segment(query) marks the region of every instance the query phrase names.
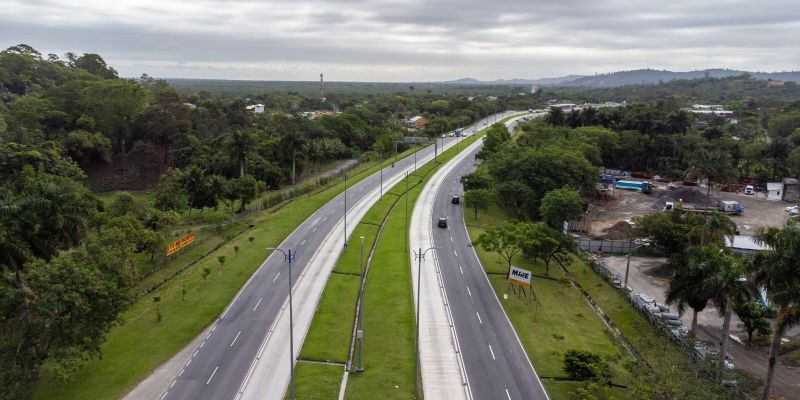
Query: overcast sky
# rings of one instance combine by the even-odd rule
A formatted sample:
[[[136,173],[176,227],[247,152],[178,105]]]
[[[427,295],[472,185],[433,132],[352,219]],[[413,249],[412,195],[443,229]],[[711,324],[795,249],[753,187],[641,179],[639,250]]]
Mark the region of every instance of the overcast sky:
[[[279,80],[317,80],[321,71],[330,81],[433,81],[472,77],[482,79],[535,78],[599,73],[642,68],[688,70],[718,67],[757,71],[800,70],[800,5],[797,0],[481,0],[254,0],[232,1],[192,0],[106,0],[102,1],[0,0],[0,44],[3,48],[24,42],[44,53],[89,52],[101,54],[122,76],[136,77],[144,73],[159,77]]]

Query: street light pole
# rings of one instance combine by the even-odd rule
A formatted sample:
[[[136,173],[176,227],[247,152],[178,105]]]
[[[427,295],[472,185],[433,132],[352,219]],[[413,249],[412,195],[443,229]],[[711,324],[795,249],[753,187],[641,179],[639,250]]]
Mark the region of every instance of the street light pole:
[[[418,261],[417,282],[416,326],[415,353],[416,362],[415,375],[415,392],[418,399],[420,396],[419,390],[420,370],[420,359],[419,354],[420,350],[419,341],[420,300],[421,280],[421,264],[425,257],[425,254],[429,251],[435,249],[435,247],[431,247],[424,251],[420,247],[418,252],[414,252],[415,259]]]
[[[363,372],[363,321],[362,316],[364,304],[363,302],[364,274],[364,236],[360,236],[360,241],[361,245],[360,252],[360,269],[361,273],[360,276],[359,301],[360,305],[358,311],[358,326],[357,335],[359,342],[359,365],[358,370]]]
[[[408,173],[406,170],[405,177],[406,186],[405,193],[405,224],[406,228],[405,239],[405,244],[406,252],[409,248],[408,241],[408,234],[409,236],[408,227],[408,192]]]
[[[347,173],[345,170],[344,175],[344,246],[346,249],[347,245]]]
[[[382,197],[382,184],[383,180],[382,176],[383,166],[380,170],[380,197]]]
[[[268,248],[268,250],[280,251],[284,256],[286,262],[288,262],[289,268],[289,297],[290,325],[289,329],[290,333],[290,399],[295,400],[294,373],[294,365],[293,334],[293,317],[292,284],[292,270],[291,266],[295,256],[291,249],[288,249],[288,252],[278,248]]]

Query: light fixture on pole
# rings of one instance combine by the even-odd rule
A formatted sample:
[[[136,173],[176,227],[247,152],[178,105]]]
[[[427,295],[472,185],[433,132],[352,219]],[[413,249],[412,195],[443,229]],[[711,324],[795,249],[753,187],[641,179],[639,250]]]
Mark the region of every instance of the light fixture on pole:
[[[267,250],[280,251],[284,256],[286,262],[288,262],[289,268],[288,280],[289,284],[289,314],[290,318],[289,322],[290,324],[289,328],[290,334],[290,399],[295,400],[294,375],[294,361],[295,363],[293,344],[293,322],[292,289],[292,270],[291,266],[295,256],[291,249],[287,251],[277,248],[267,248]]]
[[[358,371],[363,371],[363,320],[362,316],[364,304],[363,301],[363,293],[365,281],[364,280],[365,276],[364,259],[364,236],[360,236],[360,275],[359,298],[358,319],[357,338],[359,342],[359,362]]]
[[[419,387],[420,359],[419,355],[420,351],[419,340],[420,303],[421,277],[421,264],[424,259],[427,252],[436,249],[436,247],[430,247],[424,251],[420,247],[418,252],[414,251],[414,258],[418,261],[417,282],[417,291],[416,295],[417,299],[416,304],[416,322],[415,357],[416,361],[415,376],[415,389],[416,397],[420,398]]]
[[[346,249],[347,245],[347,173],[348,172],[344,171],[344,238],[343,236],[344,242],[344,246]]]

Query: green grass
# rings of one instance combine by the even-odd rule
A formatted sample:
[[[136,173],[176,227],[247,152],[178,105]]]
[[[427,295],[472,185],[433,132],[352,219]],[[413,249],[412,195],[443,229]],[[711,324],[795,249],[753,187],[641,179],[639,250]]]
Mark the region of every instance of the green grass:
[[[298,361],[295,367],[295,382],[314,382],[314,385],[295,385],[295,394],[297,399],[308,400],[327,400],[336,399],[339,393],[342,376],[344,371],[343,366],[338,365],[314,363],[308,362]],[[289,397],[287,392],[286,398]]]
[[[71,382],[61,383],[49,376],[44,376],[35,391],[34,399],[113,399],[122,397],[152,371],[183,348],[219,315],[243,284],[267,256],[265,248],[277,245],[303,221],[315,211],[344,189],[340,183],[313,196],[295,199],[287,206],[257,214],[248,221],[254,224],[254,228],[246,230],[148,296],[135,303],[121,315],[122,322],[112,329],[102,347],[103,359],[87,361],[76,373]],[[155,305],[150,296],[161,297],[159,306],[164,319],[160,322],[156,321]],[[348,180],[350,186],[378,169],[375,167]],[[205,267],[213,271],[205,282],[200,275]],[[216,259],[218,255],[226,256],[226,263],[221,267]],[[237,256],[233,248],[238,245],[240,250]],[[251,235],[256,239],[251,243],[247,240]]]
[[[582,297],[579,291],[570,285],[564,285],[558,279],[565,276],[555,265],[551,265],[548,279],[534,276],[532,285],[539,302],[532,301],[509,290],[506,278],[507,264],[494,253],[490,253],[477,246],[476,250],[484,267],[490,274],[490,281],[538,374],[543,377],[566,377],[563,368],[564,353],[570,349],[586,350],[600,355],[609,363],[612,373],[612,382],[625,385],[628,377],[623,365],[629,358],[608,334],[604,325]],[[477,222],[471,214],[466,217],[470,237],[474,240],[482,231],[478,224],[501,224],[507,215],[497,208],[480,213]],[[566,399],[584,383],[542,380],[552,399]],[[544,263],[519,256],[514,259],[514,265],[530,270],[537,276],[546,276]],[[508,299],[504,299],[504,294],[508,294]]]

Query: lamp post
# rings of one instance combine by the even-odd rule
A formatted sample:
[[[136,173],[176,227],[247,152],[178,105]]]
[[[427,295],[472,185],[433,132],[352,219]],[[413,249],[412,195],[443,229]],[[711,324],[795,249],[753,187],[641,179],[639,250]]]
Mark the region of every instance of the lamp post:
[[[346,249],[347,245],[347,173],[345,170],[344,175],[344,238],[344,246]]]
[[[418,261],[417,287],[416,322],[415,356],[416,360],[415,377],[415,392],[418,399],[420,397],[419,390],[420,368],[419,347],[419,325],[420,315],[419,317],[420,309],[421,271],[421,264],[424,259],[427,252],[436,249],[435,247],[430,247],[424,251],[420,247],[418,252],[414,252],[415,259]]]
[[[363,321],[362,316],[364,304],[363,301],[364,277],[365,279],[364,270],[364,236],[360,236],[360,243],[361,244],[360,251],[360,278],[359,297],[358,322],[357,337],[359,341],[359,363],[358,370],[363,372]]]
[[[293,338],[293,317],[292,294],[292,271],[291,266],[296,254],[290,249],[286,251],[278,248],[267,248],[267,250],[280,251],[284,256],[286,262],[288,262],[289,268],[289,305],[290,325],[289,329],[290,335],[290,399],[295,400],[294,377],[294,363]]]

